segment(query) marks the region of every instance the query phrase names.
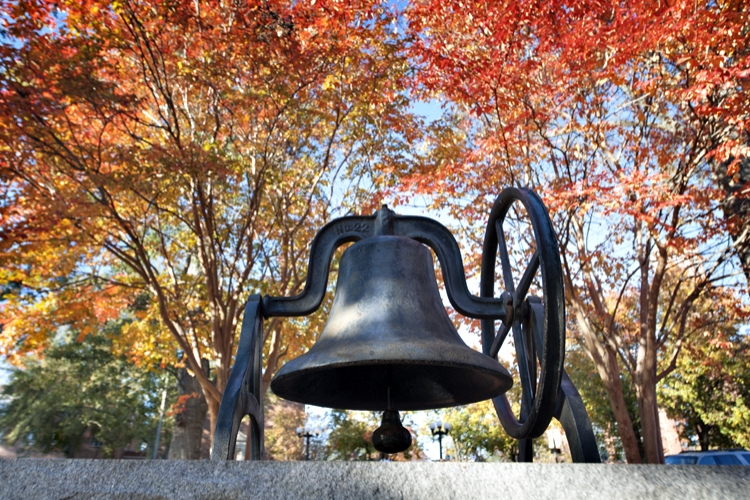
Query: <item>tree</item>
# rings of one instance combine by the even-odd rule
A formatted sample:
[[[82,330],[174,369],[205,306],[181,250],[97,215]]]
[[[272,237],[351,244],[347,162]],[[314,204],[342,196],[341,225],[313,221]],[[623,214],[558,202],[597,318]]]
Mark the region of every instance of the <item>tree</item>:
[[[742,265],[747,282],[750,283],[750,245],[746,242],[750,236],[750,200],[750,157],[746,156],[735,166],[732,161],[724,162],[713,162],[714,166],[713,170],[716,181],[723,189],[725,195],[722,204],[724,215],[727,220],[727,225]]]
[[[325,448],[325,454],[329,460],[341,460],[364,461],[379,460],[385,457],[393,461],[405,461],[418,460],[423,456],[423,452],[416,439],[412,417],[410,413],[401,413],[402,423],[412,434],[412,445],[403,452],[389,455],[385,455],[375,449],[372,443],[372,434],[381,424],[382,412],[370,412],[339,410],[335,409],[330,412],[329,419],[330,430]]]
[[[0,432],[6,442],[39,449],[46,453],[55,450],[64,452],[70,458],[80,448],[86,427],[94,430],[96,439],[102,442],[105,456],[118,458],[128,445],[134,442],[147,443],[153,448],[159,412],[162,383],[159,374],[136,368],[122,357],[111,354],[110,342],[105,334],[89,335],[81,344],[69,335],[48,349],[44,358],[28,358],[23,369],[14,370],[3,393],[9,400],[7,405],[0,409]]]
[[[305,426],[305,410],[303,405],[280,399],[269,392],[269,398],[264,406],[265,438],[265,451],[267,459],[284,461],[298,460],[305,455],[305,443],[296,434],[297,429]]]
[[[185,367],[177,369],[177,388],[178,396],[177,401],[170,411],[170,415],[174,420],[172,438],[169,449],[168,460],[189,460],[205,458],[209,456],[203,456],[204,426],[208,407],[205,398],[201,396],[201,388],[196,378],[190,375]]]
[[[542,192],[556,223],[563,260],[568,308],[576,323],[574,333],[597,369],[607,391],[628,462],[663,462],[656,396],[657,385],[676,368],[676,360],[686,340],[714,320],[697,314],[695,305],[698,298],[719,295],[740,302],[745,286],[732,259],[743,250],[746,240],[729,237],[742,221],[726,217],[725,191],[711,177],[716,162],[725,162],[728,176],[737,174],[741,159],[747,157],[749,59],[746,51],[748,26],[746,6],[741,2],[630,2],[626,5],[597,2],[501,2],[463,6],[427,0],[413,3],[406,9],[415,43],[410,48],[422,67],[414,88],[424,96],[447,100],[446,117],[432,125],[423,169],[406,182],[406,188],[436,194],[436,203],[446,204],[448,198],[459,198],[465,206],[452,209],[459,218],[478,225],[488,198],[505,185],[529,185]],[[636,435],[622,385],[622,372],[626,370],[635,390],[642,440]],[[748,312],[736,310],[739,319]]]
[[[327,455],[333,459],[342,460],[364,460],[368,461],[379,458],[379,454],[372,444],[372,433],[379,424],[377,415],[360,412],[356,416],[352,411],[340,410],[332,410],[331,415],[331,425],[332,429],[328,437]],[[366,415],[366,419],[361,417]]]
[[[442,420],[451,424],[450,432],[456,459],[460,461],[485,461],[494,457],[500,457],[506,461],[515,462],[518,455],[518,442],[506,434],[497,419],[492,403],[490,400],[454,408],[442,413]]]
[[[678,359],[678,369],[663,382],[660,393],[668,415],[682,423],[681,433],[682,437],[698,444],[703,451],[712,448],[750,447],[750,344],[746,336],[739,334],[735,328],[730,327],[714,332],[707,331],[687,345]]]
[[[124,331],[121,347],[140,363],[174,363],[181,356],[206,397],[213,432],[220,399],[230,371],[242,305],[250,292],[289,296],[299,293],[304,283],[307,250],[316,228],[325,223],[335,209],[368,208],[357,204],[367,182],[387,183],[410,162],[404,151],[415,134],[402,84],[407,67],[397,38],[391,35],[390,13],[374,1],[351,2],[346,8],[333,0],[310,4],[277,0],[212,3],[186,1],[166,2],[92,0],[53,2],[26,0],[2,2],[3,41],[0,49],[0,193],[0,283],[19,283],[22,291],[8,294],[1,313],[0,353],[17,363],[24,354],[45,351],[59,325],[72,325],[84,337],[137,301],[142,309]],[[315,335],[304,323],[273,320],[267,326],[265,387],[283,359],[299,352]]]
[[[620,461],[624,458],[623,449],[617,422],[612,411],[607,392],[597,373],[597,368],[585,352],[573,339],[566,351],[565,368],[567,372],[581,396],[592,424],[601,453],[603,447],[602,459],[611,463]],[[627,371],[620,375],[627,411],[633,426],[633,431],[638,438],[639,444],[641,434],[636,395]]]

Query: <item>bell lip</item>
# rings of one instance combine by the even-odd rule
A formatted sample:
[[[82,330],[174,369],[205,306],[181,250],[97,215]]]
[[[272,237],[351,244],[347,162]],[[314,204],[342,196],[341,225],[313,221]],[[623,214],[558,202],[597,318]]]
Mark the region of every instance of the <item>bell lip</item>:
[[[323,366],[316,366],[297,369],[292,373],[282,373],[283,367],[279,370],[270,383],[270,387],[276,396],[294,402],[327,408],[331,408],[366,411],[415,411],[454,407],[493,399],[502,395],[512,388],[513,384],[512,376],[503,365],[496,361],[497,367],[489,368],[473,365],[464,365],[456,363],[420,360],[416,361],[402,360],[375,360],[368,362],[348,362],[334,363]],[[284,394],[284,390],[278,391],[278,383],[293,382],[294,379],[312,377],[316,372],[343,369],[352,367],[363,368],[370,366],[390,365],[417,365],[458,369],[464,368],[471,371],[483,373],[501,382],[498,388],[492,391],[485,391],[487,397],[459,399],[442,403],[418,404],[404,403],[394,403],[390,406],[379,404],[365,404],[330,405],[323,399],[311,397],[307,394],[290,393]]]

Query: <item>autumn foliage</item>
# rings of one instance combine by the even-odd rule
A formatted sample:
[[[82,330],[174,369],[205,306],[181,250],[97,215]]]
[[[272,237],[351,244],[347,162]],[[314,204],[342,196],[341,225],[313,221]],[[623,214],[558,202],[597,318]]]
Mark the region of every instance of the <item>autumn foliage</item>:
[[[2,190],[0,252],[4,298],[1,314],[0,352],[10,359],[44,350],[58,327],[75,324],[83,336],[122,313],[131,319],[116,342],[139,363],[176,363],[179,356],[198,378],[214,417],[231,367],[240,315],[249,292],[293,296],[304,283],[307,249],[318,226],[359,199],[362,183],[384,180],[406,162],[402,154],[409,126],[402,81],[407,66],[389,32],[388,11],[373,2],[318,1],[313,6],[300,2],[160,2],[95,0],[80,2],[2,2],[3,42],[0,46],[0,186]],[[276,321],[268,325],[267,380],[282,358],[300,351],[314,333]]]
[[[714,315],[701,314],[696,306],[699,297],[721,297],[735,319],[747,318],[746,281],[737,274],[737,256],[744,258],[748,247],[747,203],[750,183],[740,175],[750,149],[748,9],[744,2],[471,2],[412,2],[406,10],[415,43],[411,50],[421,69],[414,92],[448,101],[443,118],[432,125],[424,171],[410,178],[409,189],[436,194],[438,204],[452,205],[453,213],[481,227],[478,207],[505,185],[532,185],[542,194],[555,219],[562,252],[572,332],[594,362],[606,387],[629,463],[641,461],[637,440],[642,439],[646,462],[662,461],[655,385],[673,370],[682,346],[711,324]],[[635,435],[621,384],[626,369],[636,391],[642,436]],[[454,199],[464,200],[463,210],[456,207]]]
[[[404,4],[366,0],[200,2],[2,0],[0,55],[0,277],[0,353],[12,361],[45,350],[60,327],[75,325],[82,338],[116,317],[128,320],[113,346],[143,365],[185,363],[198,379],[214,418],[230,371],[243,303],[250,293],[293,296],[304,286],[307,252],[316,230],[335,214],[370,212],[384,194],[399,202],[420,193],[461,221],[468,242],[484,229],[489,201],[505,186],[530,186],[542,194],[556,225],[563,261],[571,334],[594,363],[606,389],[629,462],[662,462],[655,386],[676,370],[684,347],[716,324],[748,320],[747,278],[750,274],[750,42],[750,10],[744,1],[466,1],[414,0]],[[280,363],[301,353],[312,341],[321,318],[267,322],[264,357],[266,385]],[[413,116],[412,102],[441,103],[443,116],[427,124]],[[639,414],[628,413],[625,392],[635,390]],[[641,436],[634,431],[633,418],[640,420]]]

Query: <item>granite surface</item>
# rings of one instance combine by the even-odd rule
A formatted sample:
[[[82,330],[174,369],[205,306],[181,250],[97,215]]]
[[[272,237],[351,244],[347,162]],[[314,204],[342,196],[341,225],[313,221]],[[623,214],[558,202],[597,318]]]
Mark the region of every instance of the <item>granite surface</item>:
[[[472,499],[627,499],[750,499],[750,467],[658,466],[571,464],[460,463],[248,462],[89,460],[0,459],[0,498],[5,499],[171,499],[310,498],[337,499],[364,498],[428,500],[461,498]]]

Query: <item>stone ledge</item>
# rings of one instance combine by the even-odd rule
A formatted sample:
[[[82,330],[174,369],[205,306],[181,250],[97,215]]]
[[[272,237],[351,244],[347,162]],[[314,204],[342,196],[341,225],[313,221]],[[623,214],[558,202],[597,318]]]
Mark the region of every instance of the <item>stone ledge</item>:
[[[18,459],[0,461],[0,499],[97,499],[101,498],[144,499],[206,499],[281,498],[285,499],[322,498],[330,499],[371,498],[416,500],[421,499],[531,499],[536,500],[566,498],[679,499],[750,498],[750,467],[659,466],[570,464],[460,463],[263,462],[77,460]]]

